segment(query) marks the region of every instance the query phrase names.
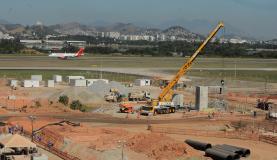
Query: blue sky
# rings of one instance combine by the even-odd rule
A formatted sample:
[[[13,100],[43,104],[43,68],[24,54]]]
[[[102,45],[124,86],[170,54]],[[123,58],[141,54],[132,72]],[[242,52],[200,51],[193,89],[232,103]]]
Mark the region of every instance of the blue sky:
[[[37,20],[41,21],[45,24],[51,24],[71,22],[91,23],[96,21],[113,22],[129,22],[139,24],[147,24],[157,26],[164,23],[176,20],[205,20],[213,22],[223,20],[235,27],[250,34],[255,37],[265,39],[277,38],[277,0],[6,0],[7,1],[2,0],[0,7],[0,19],[4,19],[11,22],[26,24],[34,24]]]

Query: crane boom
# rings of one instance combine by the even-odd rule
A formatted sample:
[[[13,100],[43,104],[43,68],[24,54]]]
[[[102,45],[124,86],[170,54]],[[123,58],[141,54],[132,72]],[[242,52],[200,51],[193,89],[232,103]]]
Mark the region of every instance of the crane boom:
[[[183,76],[192,65],[193,61],[195,60],[198,55],[203,49],[207,44],[216,34],[223,26],[224,28],[224,23],[220,21],[216,28],[212,31],[206,39],[195,52],[189,59],[179,70],[175,76],[165,88],[163,89],[158,98],[159,102],[160,100],[161,102],[168,93],[177,83],[180,79],[182,75]]]

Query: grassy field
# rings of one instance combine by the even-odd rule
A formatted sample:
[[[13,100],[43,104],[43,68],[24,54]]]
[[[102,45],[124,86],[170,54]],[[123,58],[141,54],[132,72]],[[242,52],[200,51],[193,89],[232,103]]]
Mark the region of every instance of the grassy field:
[[[64,60],[60,60],[56,58],[52,58],[44,56],[20,56],[16,57],[12,56],[0,56],[0,67],[91,67],[97,68],[101,66],[104,67],[130,68],[178,68],[188,59],[181,57],[114,57],[108,56],[98,57],[90,56],[86,57],[82,57],[79,59]],[[193,68],[235,68],[235,66],[238,68],[277,68],[277,59],[257,59],[235,58],[197,58],[194,63]]]
[[[236,71],[225,71],[215,70],[211,71],[207,70],[194,70],[187,72],[186,76],[205,77],[215,79],[242,80],[253,81],[264,82],[273,83],[277,83],[277,71],[249,71],[241,70],[234,72]],[[170,71],[166,71],[169,73],[174,73],[176,72]]]
[[[20,80],[29,79],[30,79],[31,75],[41,75],[43,76],[43,80],[46,80],[53,79],[53,75],[58,74],[58,75],[62,75],[63,77],[64,78],[69,75],[84,76],[88,79],[96,79],[101,78],[101,76],[102,74],[102,78],[111,80],[115,81],[126,82],[132,82],[136,79],[140,78],[140,76],[127,74],[114,73],[110,72],[90,71],[84,71],[60,70],[62,71],[54,70],[44,70],[43,72],[39,70],[0,70],[0,77],[3,78],[12,78]]]
[[[156,69],[160,68],[160,72],[175,73],[187,59],[182,57],[134,57],[100,56],[87,56],[77,59],[61,60],[44,56],[8,56],[0,55],[0,67],[30,67],[35,69],[37,67],[60,67],[61,71],[53,71],[48,70],[43,72],[45,79],[51,79],[53,74],[60,74],[64,76],[71,75],[83,75],[89,78],[99,78],[99,72],[95,71],[83,71],[63,70],[63,68],[85,68],[85,70],[93,69],[94,70],[100,70],[100,68],[130,68],[134,69],[139,68]],[[277,59],[271,59],[227,58],[204,58],[198,57],[194,63],[191,70],[186,74],[190,76],[209,77],[219,77],[240,80],[265,81],[272,82],[277,82]],[[41,74],[41,71],[29,70],[0,70],[0,77],[5,77],[21,79],[29,79],[31,74]],[[129,81],[138,77],[133,75],[124,75],[115,73],[103,72],[103,77],[113,80],[125,81]],[[257,69],[276,69],[271,71],[260,71]],[[252,71],[238,70],[242,68],[254,69]],[[221,68],[228,68],[230,71],[222,71]],[[214,70],[204,70],[210,68],[217,68]],[[235,68],[238,69],[235,76]],[[202,68],[200,70],[196,68]]]

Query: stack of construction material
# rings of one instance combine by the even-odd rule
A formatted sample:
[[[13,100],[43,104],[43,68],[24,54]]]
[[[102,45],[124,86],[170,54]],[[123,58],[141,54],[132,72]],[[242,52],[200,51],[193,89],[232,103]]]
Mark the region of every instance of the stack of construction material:
[[[112,81],[109,83],[107,83],[103,81],[96,81],[96,82],[92,84],[89,88],[89,90],[95,93],[96,93],[102,97],[103,97],[110,92],[111,89],[117,89],[121,95],[128,95],[128,94],[130,91],[131,90],[120,83],[118,82]]]
[[[250,150],[245,148],[229,145],[225,144],[221,145],[217,145],[213,146],[209,143],[205,143],[188,139],[184,142],[188,144],[192,147],[198,150],[205,151],[205,155],[215,160],[233,160],[240,159],[240,157],[246,157],[250,155]]]

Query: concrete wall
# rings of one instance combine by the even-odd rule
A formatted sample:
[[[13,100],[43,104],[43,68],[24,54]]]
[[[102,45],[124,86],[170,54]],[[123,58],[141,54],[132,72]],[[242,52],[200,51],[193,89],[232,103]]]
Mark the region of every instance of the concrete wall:
[[[195,95],[196,93],[195,98],[196,96],[195,105],[195,109],[199,111],[203,110],[207,108],[208,108],[208,87],[206,86],[196,86],[196,90]]]
[[[175,94],[173,97],[172,102],[173,102],[175,106],[182,107],[184,107],[184,98],[183,94]]]

